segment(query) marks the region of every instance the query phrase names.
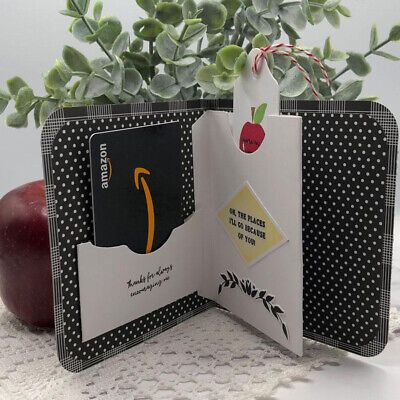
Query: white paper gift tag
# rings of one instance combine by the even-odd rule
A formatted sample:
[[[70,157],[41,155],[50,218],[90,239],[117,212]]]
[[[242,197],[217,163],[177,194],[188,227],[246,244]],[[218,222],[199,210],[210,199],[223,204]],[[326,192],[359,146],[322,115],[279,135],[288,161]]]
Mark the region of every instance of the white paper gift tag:
[[[239,143],[242,133],[250,141],[249,134],[246,130],[253,129],[253,131],[259,130],[259,124],[265,131],[265,120],[269,115],[280,115],[280,98],[279,85],[272,75],[266,62],[262,63],[257,73],[252,72],[256,56],[260,53],[260,49],[253,49],[248,56],[246,64],[235,84],[234,91],[234,111],[232,119],[233,133],[235,142]],[[254,121],[252,114],[252,110],[256,109],[263,104],[267,104],[265,116],[262,121]],[[255,136],[260,135],[255,132]],[[260,140],[256,138],[254,140]]]

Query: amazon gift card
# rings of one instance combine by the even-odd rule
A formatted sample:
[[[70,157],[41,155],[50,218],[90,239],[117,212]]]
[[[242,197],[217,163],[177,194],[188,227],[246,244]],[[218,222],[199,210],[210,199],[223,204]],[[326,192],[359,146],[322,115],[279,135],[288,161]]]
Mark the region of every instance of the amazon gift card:
[[[152,252],[162,246],[168,239],[172,230],[183,223],[181,208],[182,189],[181,150],[182,129],[177,122],[168,123],[93,134],[90,139],[90,149],[92,192],[95,245],[102,247],[126,245],[134,252],[143,254]]]

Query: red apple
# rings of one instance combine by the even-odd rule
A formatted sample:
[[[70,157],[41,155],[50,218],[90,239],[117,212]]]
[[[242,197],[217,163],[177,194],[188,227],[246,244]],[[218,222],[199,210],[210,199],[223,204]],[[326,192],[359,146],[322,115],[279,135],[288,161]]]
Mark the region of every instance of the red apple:
[[[20,319],[29,324],[39,327],[54,327],[51,263],[48,232],[47,211],[45,197],[44,181],[36,181],[19,187],[6,194],[0,201],[0,296],[7,308]]]
[[[246,153],[254,153],[261,145],[265,137],[265,133],[263,127],[260,125],[264,117],[267,106],[268,105],[264,103],[257,108],[257,110],[252,106],[252,122],[246,122],[243,127],[241,132],[239,145],[241,150]]]

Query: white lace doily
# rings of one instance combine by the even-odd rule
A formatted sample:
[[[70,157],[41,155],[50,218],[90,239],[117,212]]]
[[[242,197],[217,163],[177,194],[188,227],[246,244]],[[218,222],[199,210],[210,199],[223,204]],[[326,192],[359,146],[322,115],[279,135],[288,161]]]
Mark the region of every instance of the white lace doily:
[[[133,399],[137,400],[184,399],[218,400],[231,399],[240,400],[269,395],[277,385],[305,377],[309,370],[328,364],[338,364],[346,353],[309,340],[305,340],[305,352],[302,358],[295,356],[248,326],[244,325],[228,314],[216,309],[209,310],[146,342],[78,374],[68,373],[58,363],[54,333],[34,330],[18,322],[0,303],[0,398],[10,400],[76,400],[100,399],[105,400]],[[400,314],[394,311],[391,318],[392,324],[391,331],[400,336]]]

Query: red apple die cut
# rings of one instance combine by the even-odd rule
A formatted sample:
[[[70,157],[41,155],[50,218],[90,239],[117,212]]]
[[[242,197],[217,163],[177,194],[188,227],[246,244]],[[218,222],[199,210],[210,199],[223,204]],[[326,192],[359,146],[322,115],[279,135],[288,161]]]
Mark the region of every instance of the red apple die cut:
[[[267,107],[267,103],[263,103],[256,109],[252,106],[252,122],[246,122],[243,127],[241,133],[239,146],[242,151],[246,153],[254,153],[261,145],[265,138],[265,133],[263,128],[261,124],[264,118]]]

